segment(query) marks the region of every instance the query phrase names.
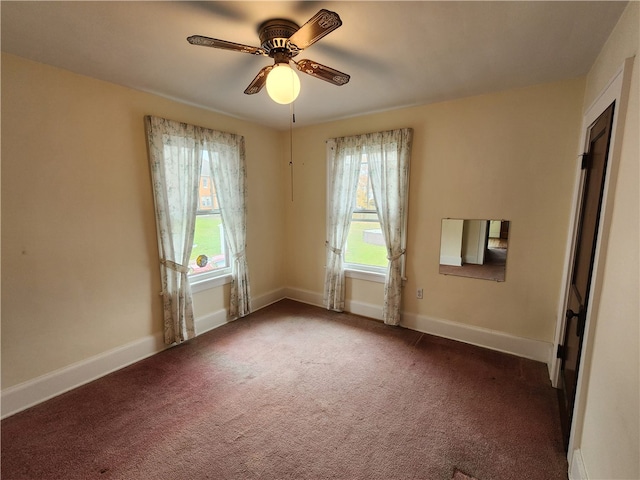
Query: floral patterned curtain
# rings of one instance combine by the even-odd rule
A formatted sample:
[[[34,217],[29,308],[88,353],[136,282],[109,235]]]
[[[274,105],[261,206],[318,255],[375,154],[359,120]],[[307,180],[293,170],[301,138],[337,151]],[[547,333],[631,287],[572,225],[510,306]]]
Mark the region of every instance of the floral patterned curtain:
[[[406,233],[409,173],[409,164],[413,132],[409,128],[366,135],[367,151],[371,184],[389,260],[385,278],[383,319],[386,324],[396,325],[400,323],[402,284],[402,264],[406,246]]]
[[[224,231],[231,255],[233,283],[231,288],[230,317],[246,316],[250,311],[250,299],[247,264],[245,256],[246,244],[246,218],[244,137],[221,132],[147,115],[145,121],[147,132],[149,155],[155,205],[162,285],[165,339],[167,344],[184,342],[195,335],[191,293],[188,278],[188,264],[192,249],[198,200],[198,191],[203,153],[206,148],[213,165],[213,176],[219,201]]]
[[[356,196],[358,176],[362,158],[366,156],[369,167],[369,174],[379,219],[387,251],[388,265],[385,277],[383,317],[386,324],[397,325],[400,321],[403,257],[405,253],[410,153],[413,131],[409,128],[333,139],[327,141],[327,156],[329,164],[329,217],[327,237],[327,252],[324,299],[325,306],[330,310],[343,311],[345,300],[343,253],[346,243]]]
[[[201,144],[196,139],[197,127],[147,115],[145,118],[155,207],[162,287],[164,324],[164,339],[166,344],[180,343],[195,336],[194,321],[190,288],[188,278],[188,264],[192,248],[198,197],[198,188],[202,159]]]
[[[212,160],[213,178],[219,202],[225,236],[230,251],[233,281],[230,296],[230,317],[234,318],[246,316],[251,312],[248,270],[246,258],[246,179],[244,140],[242,136],[209,130],[205,132],[205,147],[209,152],[209,156]]]
[[[329,184],[328,227],[326,245],[327,249],[324,291],[324,303],[328,310],[343,311],[345,302],[344,260],[343,253],[347,239],[353,208],[355,204],[358,177],[360,166],[362,145],[356,137],[331,139],[327,143],[327,154],[329,165]]]

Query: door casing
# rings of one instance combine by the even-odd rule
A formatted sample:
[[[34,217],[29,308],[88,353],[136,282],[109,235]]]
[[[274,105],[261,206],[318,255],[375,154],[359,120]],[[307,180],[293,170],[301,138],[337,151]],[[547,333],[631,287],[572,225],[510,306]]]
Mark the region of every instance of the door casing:
[[[560,380],[560,359],[556,358],[557,349],[564,339],[566,324],[565,314],[567,307],[571,269],[577,233],[580,202],[582,195],[582,182],[581,155],[587,148],[589,126],[606,110],[611,103],[616,103],[611,132],[611,142],[609,150],[601,210],[591,284],[591,296],[587,310],[577,386],[567,456],[571,467],[574,452],[580,448],[579,441],[582,431],[582,423],[586,399],[586,391],[595,327],[593,312],[597,312],[602,275],[603,263],[611,217],[612,201],[617,175],[620,153],[621,138],[624,127],[623,123],[626,113],[631,80],[631,71],[634,60],[632,56],[626,60],[600,94],[586,111],[583,119],[578,154],[575,161],[576,176],[574,183],[571,215],[563,271],[563,280],[557,314],[556,332],[550,365],[550,375],[553,386],[557,388]]]

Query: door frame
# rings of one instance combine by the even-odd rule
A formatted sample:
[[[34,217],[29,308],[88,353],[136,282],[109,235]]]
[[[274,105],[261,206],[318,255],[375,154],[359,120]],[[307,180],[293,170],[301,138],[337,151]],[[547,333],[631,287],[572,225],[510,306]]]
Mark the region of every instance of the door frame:
[[[575,164],[576,173],[573,188],[572,206],[564,259],[562,285],[559,299],[555,337],[549,368],[552,385],[556,388],[559,386],[561,361],[555,356],[559,345],[563,342],[566,325],[565,315],[571,277],[571,267],[573,263],[581,201],[583,194],[583,177],[585,172],[581,167],[583,153],[587,151],[589,127],[614,101],[615,105],[603,195],[590,290],[590,300],[587,306],[585,325],[573,414],[571,425],[567,457],[571,468],[574,452],[580,448],[579,441],[582,431],[591,356],[595,331],[595,323],[592,319],[593,313],[598,311],[606,249],[613,205],[612,201],[615,190],[623,131],[631,80],[631,73],[634,57],[626,59],[609,82],[585,112],[583,118],[579,142],[579,149]]]

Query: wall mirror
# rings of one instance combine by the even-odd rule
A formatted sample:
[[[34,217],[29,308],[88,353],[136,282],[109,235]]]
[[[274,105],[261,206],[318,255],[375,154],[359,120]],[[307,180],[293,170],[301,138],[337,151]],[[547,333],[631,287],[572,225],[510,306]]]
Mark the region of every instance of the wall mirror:
[[[506,262],[508,247],[510,221],[503,220],[467,219],[453,219],[447,218],[442,220],[441,229],[441,240],[439,274],[460,276],[490,280],[501,282],[505,281]]]

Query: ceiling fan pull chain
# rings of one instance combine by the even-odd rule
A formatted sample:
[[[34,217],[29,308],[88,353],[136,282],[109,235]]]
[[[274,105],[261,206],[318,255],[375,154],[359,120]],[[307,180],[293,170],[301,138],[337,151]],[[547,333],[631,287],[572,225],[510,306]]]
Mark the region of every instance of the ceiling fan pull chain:
[[[291,190],[291,200],[293,203],[294,197],[294,183],[293,160],[293,138],[292,134],[293,128],[293,123],[295,123],[294,101],[288,105],[290,105],[290,129],[289,127],[290,133],[290,159],[289,164],[290,168]]]

